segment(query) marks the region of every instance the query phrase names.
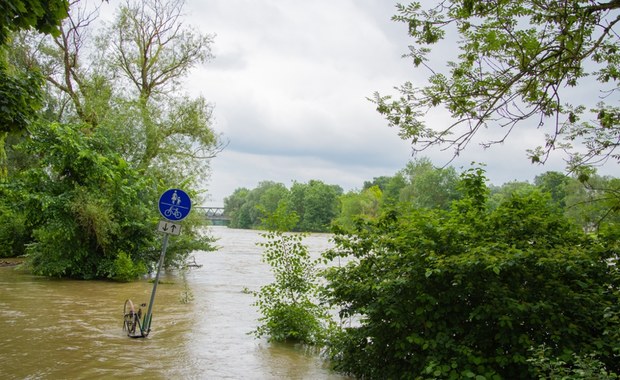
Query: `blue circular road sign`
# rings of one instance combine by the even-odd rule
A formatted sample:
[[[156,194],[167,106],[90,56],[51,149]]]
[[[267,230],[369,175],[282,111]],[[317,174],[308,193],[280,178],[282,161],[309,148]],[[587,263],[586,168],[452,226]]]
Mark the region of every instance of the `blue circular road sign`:
[[[188,215],[191,209],[191,199],[183,190],[177,189],[169,189],[160,196],[159,203],[159,211],[164,218],[173,221],[179,221],[185,219]]]

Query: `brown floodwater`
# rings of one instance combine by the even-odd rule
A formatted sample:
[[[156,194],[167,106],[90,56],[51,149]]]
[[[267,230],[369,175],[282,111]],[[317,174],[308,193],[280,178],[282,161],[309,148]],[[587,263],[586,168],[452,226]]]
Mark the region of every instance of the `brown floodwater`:
[[[195,252],[193,256],[200,267],[162,274],[155,298],[151,334],[145,339],[130,339],[122,329],[124,301],[129,298],[136,303],[148,303],[153,285],[146,280],[129,283],[59,280],[33,276],[10,267],[0,267],[0,379],[100,379],[140,377],[146,379],[342,379],[346,378],[331,371],[318,353],[291,344],[273,344],[248,334],[256,327],[258,315],[251,292],[272,281],[269,269],[260,259],[262,250],[254,244],[262,239],[256,231],[228,229],[224,227],[210,227],[211,234],[218,238],[219,251],[213,252]],[[318,254],[330,246],[329,235],[313,234],[304,240],[310,251]]]

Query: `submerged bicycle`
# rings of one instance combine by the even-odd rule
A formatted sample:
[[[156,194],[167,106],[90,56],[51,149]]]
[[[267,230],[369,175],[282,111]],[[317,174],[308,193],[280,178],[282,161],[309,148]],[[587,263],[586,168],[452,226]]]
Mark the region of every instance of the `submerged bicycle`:
[[[124,319],[123,320],[123,331],[127,330],[127,336],[134,338],[143,338],[147,337],[150,331],[150,328],[142,328],[146,325],[146,321],[141,322],[142,313],[142,309],[140,307],[136,313],[135,308],[133,303],[129,298],[125,302],[123,310]],[[139,306],[144,307],[147,305],[143,303]]]

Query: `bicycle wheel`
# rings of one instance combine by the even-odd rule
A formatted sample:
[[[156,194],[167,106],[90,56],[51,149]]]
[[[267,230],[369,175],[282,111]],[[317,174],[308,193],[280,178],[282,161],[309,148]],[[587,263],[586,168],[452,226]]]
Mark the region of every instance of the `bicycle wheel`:
[[[124,315],[123,330],[127,330],[127,335],[130,336],[135,335],[136,329],[139,325],[139,314],[141,313],[136,313],[133,303],[130,299],[125,300],[123,315]]]

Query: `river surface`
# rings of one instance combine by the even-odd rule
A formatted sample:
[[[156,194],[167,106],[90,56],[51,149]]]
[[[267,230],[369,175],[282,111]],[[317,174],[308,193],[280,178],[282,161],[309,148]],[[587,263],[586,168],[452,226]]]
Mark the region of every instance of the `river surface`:
[[[124,301],[131,298],[135,303],[148,303],[153,285],[146,280],[129,283],[59,280],[29,275],[11,267],[0,267],[0,379],[108,379],[112,378],[173,379],[346,379],[330,370],[317,353],[306,352],[302,347],[288,344],[273,344],[248,334],[257,326],[258,311],[252,304],[255,298],[249,293],[273,281],[268,266],[261,262],[262,249],[255,244],[263,239],[256,231],[230,229],[215,226],[208,229],[217,238],[218,252],[195,252],[193,256],[200,267],[162,274],[153,308],[152,330],[147,339],[130,339],[122,329]],[[303,241],[311,252],[317,254],[330,247],[329,234],[312,234]]]

